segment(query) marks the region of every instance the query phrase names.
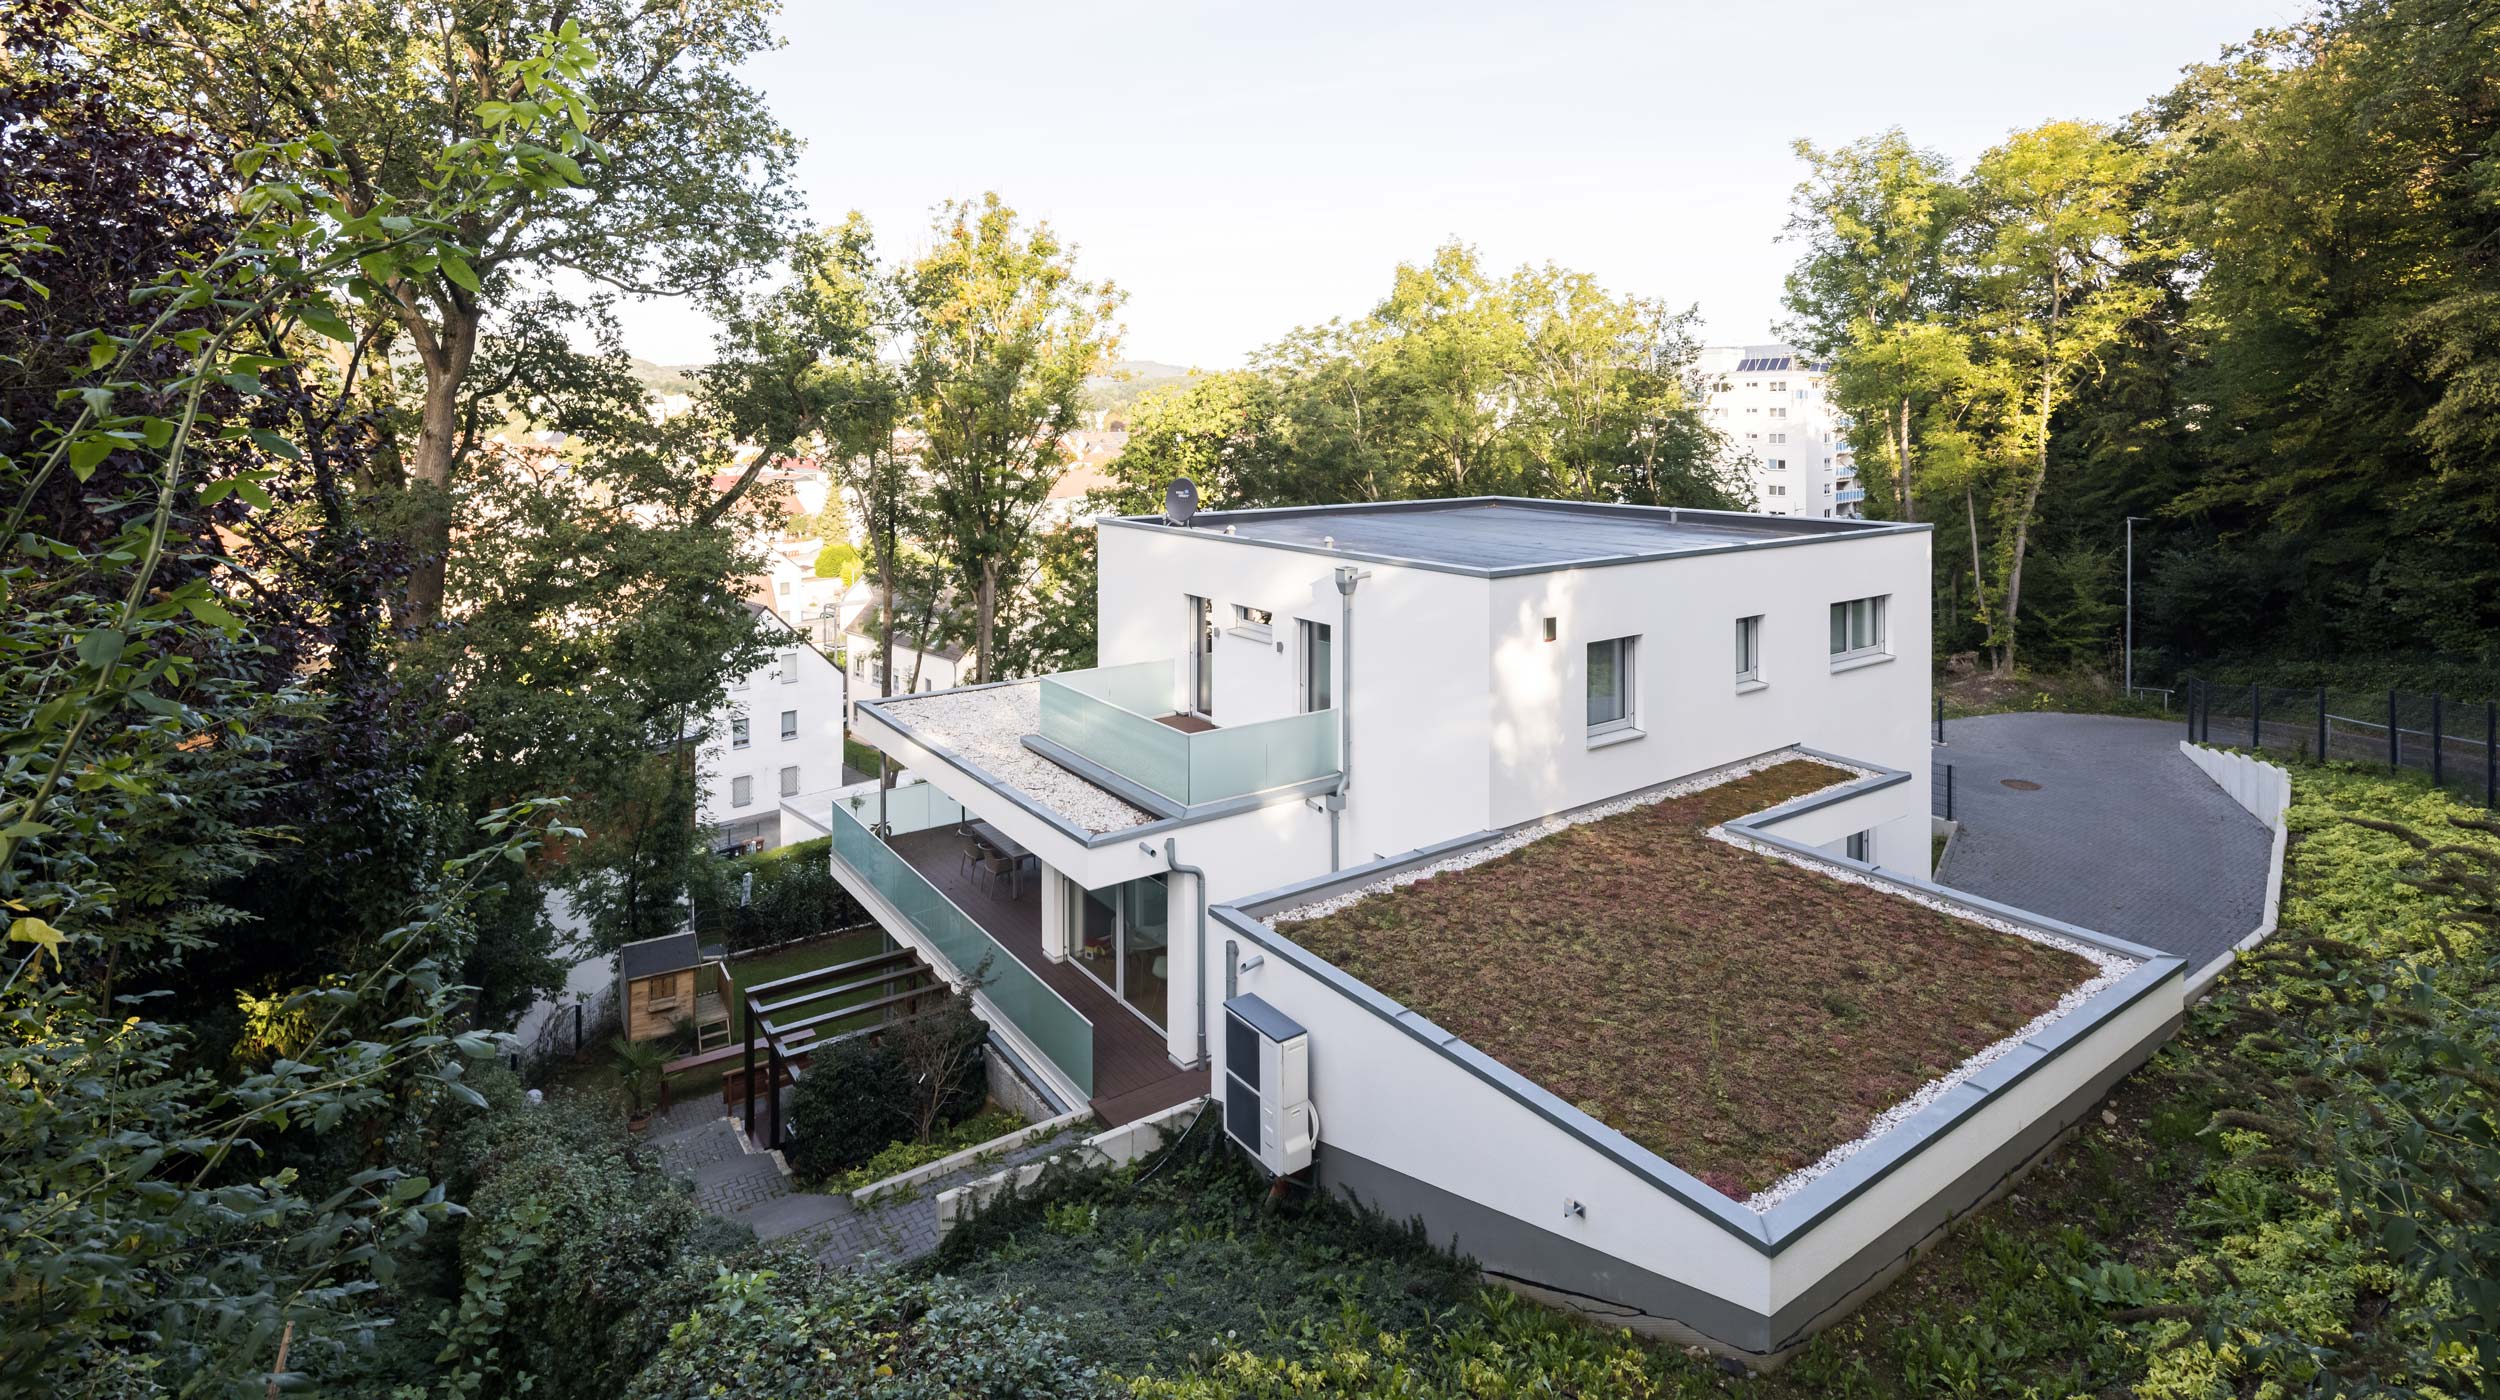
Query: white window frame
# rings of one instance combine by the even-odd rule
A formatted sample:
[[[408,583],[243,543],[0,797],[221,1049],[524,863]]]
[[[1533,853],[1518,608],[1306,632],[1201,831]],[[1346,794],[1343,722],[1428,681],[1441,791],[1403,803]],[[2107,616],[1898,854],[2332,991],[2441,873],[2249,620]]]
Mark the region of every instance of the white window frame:
[[[1764,616],[1757,614],[1735,619],[1735,680],[1740,685],[1761,683],[1761,641]]]
[[[785,797],[794,796],[799,792],[800,770],[796,764],[781,767],[779,777],[780,795]]]
[[[738,775],[731,778],[730,793],[730,807],[741,808],[753,805],[752,777],[748,775]]]
[[[1887,617],[1889,594],[1834,602],[1831,606],[1832,633],[1828,636],[1830,661],[1836,665],[1890,654]]]
[[[780,652],[778,658],[779,677],[783,684],[795,684],[799,678],[798,669],[799,653],[797,647],[791,647]]]
[[[730,726],[730,746],[734,749],[743,749],[751,746],[751,722],[749,716],[742,713],[732,716]]]
[[[780,739],[784,742],[796,740],[799,736],[798,713],[797,709],[787,709],[780,712]]]
[[[1619,693],[1619,712],[1611,718],[1587,720],[1587,737],[1595,739],[1615,734],[1637,731],[1637,690],[1636,681],[1639,637],[1635,635],[1589,643],[1584,650],[1584,716],[1588,713],[1585,706],[1594,697],[1590,689],[1596,671],[1595,658],[1601,648],[1612,649],[1614,669]]]
[[[1236,621],[1228,630],[1234,635],[1243,639],[1266,643],[1273,642],[1273,613],[1269,610],[1236,604],[1231,607]]]

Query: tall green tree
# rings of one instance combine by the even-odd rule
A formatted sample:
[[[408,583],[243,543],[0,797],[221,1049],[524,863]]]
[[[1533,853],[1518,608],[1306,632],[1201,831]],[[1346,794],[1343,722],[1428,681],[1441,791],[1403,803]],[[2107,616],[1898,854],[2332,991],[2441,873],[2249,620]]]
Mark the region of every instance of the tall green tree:
[[[540,336],[528,355],[492,343],[603,309],[552,295],[557,283],[649,295],[713,289],[768,260],[793,202],[785,177],[798,147],[736,70],[771,45],[769,0],[704,0],[656,6],[625,0],[352,0],[307,11],[248,0],[186,0],[174,5],[123,2],[96,6],[91,49],[127,75],[137,96],[241,144],[317,142],[275,174],[318,189],[353,213],[419,200],[442,177],[441,150],[487,136],[525,92],[506,75],[534,52],[538,34],[568,27],[599,55],[564,116],[578,139],[537,171],[484,191],[459,213],[459,247],[430,262],[393,267],[358,331],[357,351],[370,359],[412,361],[418,385],[406,436],[376,462],[376,485],[404,496],[393,519],[411,547],[404,618],[420,628],[442,618],[459,519],[456,481],[471,451],[502,419],[494,404],[529,400],[540,367],[563,361],[561,337]]]
[[[943,541],[973,605],[977,672],[984,681],[995,675],[1001,587],[1029,557],[1046,503],[1068,459],[1063,438],[1078,425],[1087,379],[1108,364],[1119,339],[1117,288],[1078,276],[1074,250],[1045,223],[1027,225],[992,192],[975,201],[951,201],[939,207],[932,247],[903,274],[914,333],[907,380],[912,418],[920,436],[932,532]]]
[[[1901,520],[1919,519],[1912,475],[1915,418],[1950,387],[1937,318],[1952,290],[1950,259],[1954,235],[1964,219],[1966,197],[1946,159],[1911,143],[1899,128],[1827,151],[1800,140],[1792,149],[1808,170],[1793,196],[1786,237],[1803,242],[1805,251],[1786,281],[1786,303],[1793,318],[1786,332],[1812,354],[1832,363],[1843,403],[1856,416],[1860,460],[1889,460],[1893,503]]]

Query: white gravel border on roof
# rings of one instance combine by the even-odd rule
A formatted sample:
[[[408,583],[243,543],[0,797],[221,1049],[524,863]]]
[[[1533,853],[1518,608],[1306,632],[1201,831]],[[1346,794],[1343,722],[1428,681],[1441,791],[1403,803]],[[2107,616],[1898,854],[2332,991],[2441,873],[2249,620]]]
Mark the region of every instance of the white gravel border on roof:
[[[1838,880],[1871,888],[1933,909],[1953,918],[2072,954],[2094,965],[2096,974],[2068,991],[2056,1004],[2010,1035],[1978,1051],[1948,1073],[1922,1086],[1907,1098],[1876,1116],[1858,1138],[1833,1148],[1815,1162],[1793,1172],[1739,1203],[1760,1215],[1776,1207],[1991,1064],[2142,966],[2137,960],[1972,908],[1945,897],[1898,886],[1835,862],[1813,859],[1753,839],[1722,826],[1705,833],[1713,839]]]
[[[1571,826],[1587,823],[1714,787],[1796,759],[1844,770],[1849,776],[1829,785],[1834,788],[1870,775],[1872,771],[1789,748],[1743,760],[1650,789],[1567,813],[1552,816],[1431,864],[1396,873],[1364,886],[1268,916],[1269,926],[1310,920],[1334,913],[1376,894],[1496,859]]]
[[[1098,835],[1147,824],[1152,816],[1023,746],[1022,737],[1040,732],[1039,681],[1028,681],[890,699],[878,708],[905,727],[911,737],[940,752],[958,757],[1024,794],[1090,834]]]

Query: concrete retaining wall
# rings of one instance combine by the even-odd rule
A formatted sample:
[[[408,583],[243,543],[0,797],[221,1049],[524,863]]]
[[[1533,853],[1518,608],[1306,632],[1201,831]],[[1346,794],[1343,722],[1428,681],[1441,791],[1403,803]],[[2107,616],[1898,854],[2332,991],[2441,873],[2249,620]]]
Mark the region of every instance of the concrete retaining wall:
[[[1192,1100],[1094,1136],[1065,1153],[1028,1163],[941,1193],[937,1199],[937,1230],[941,1241],[963,1218],[985,1206],[1012,1183],[1018,1190],[1034,1184],[1051,1164],[1066,1161],[1083,1168],[1118,1167],[1152,1154],[1187,1130],[1208,1100]]]
[[[2201,996],[2241,952],[2256,947],[2272,934],[2277,926],[2288,842],[2287,811],[2291,801],[2291,784],[2287,769],[2249,756],[2180,741],[2180,751],[2240,805],[2273,831],[2263,911],[2258,925],[2236,943],[2233,949],[2189,975],[2187,992],[2191,1000]]]

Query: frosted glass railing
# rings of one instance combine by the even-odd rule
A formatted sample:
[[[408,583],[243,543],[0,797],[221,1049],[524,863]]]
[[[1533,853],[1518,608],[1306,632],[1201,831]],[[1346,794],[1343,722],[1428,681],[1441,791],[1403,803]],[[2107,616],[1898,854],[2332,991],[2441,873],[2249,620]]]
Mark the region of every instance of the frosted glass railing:
[[[1156,721],[1180,709],[1173,661],[1157,661],[1046,676],[1041,683],[1041,737],[1183,806],[1205,804],[1326,776],[1338,770],[1336,713],[1330,710],[1190,734]]]
[[[835,855],[880,893],[961,977],[985,969],[981,993],[1090,1099],[1094,1093],[1093,1024],[867,828],[876,818],[874,793],[855,811],[850,800],[834,804],[833,841]],[[927,820],[922,829],[961,819],[961,809],[924,784],[897,788],[887,795],[887,813],[899,834],[906,819]]]
[[[893,834],[899,835],[958,824],[965,819],[965,809],[925,781],[897,786],[882,796],[883,812]],[[874,789],[849,795],[836,805],[848,812],[863,828],[873,828],[879,821],[881,797]]]

